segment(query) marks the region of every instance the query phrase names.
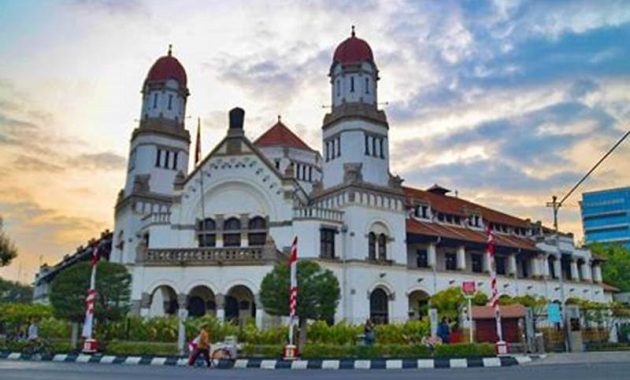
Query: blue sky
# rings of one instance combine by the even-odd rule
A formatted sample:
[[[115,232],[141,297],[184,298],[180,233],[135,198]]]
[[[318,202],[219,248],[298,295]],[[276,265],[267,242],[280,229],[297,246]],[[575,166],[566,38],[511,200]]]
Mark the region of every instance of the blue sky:
[[[312,146],[320,149],[320,124],[330,97],[327,73],[334,47],[349,35],[350,25],[356,25],[358,36],[370,42],[380,71],[379,97],[389,118],[392,172],[406,178],[406,184],[425,188],[437,182],[465,197],[521,216],[549,222],[550,211],[543,206],[553,194],[562,195],[630,126],[630,3],[626,1],[307,1],[232,2],[216,1],[14,1],[0,0],[0,169],[6,177],[0,183],[0,214],[22,254],[19,262],[0,271],[0,275],[16,278],[18,264],[22,264],[23,281],[30,279],[40,261],[53,262],[105,228],[111,227],[116,193],[123,184],[129,137],[140,108],[140,87],[150,65],[173,43],[174,53],[186,67],[191,95],[188,102],[188,116],[203,118],[203,151],[208,152],[225,132],[226,111],[237,104],[247,109],[246,134],[253,139],[274,123],[277,114]],[[630,184],[630,148],[626,142],[589,182],[583,190]],[[577,196],[570,199],[561,215],[561,227],[581,237]]]

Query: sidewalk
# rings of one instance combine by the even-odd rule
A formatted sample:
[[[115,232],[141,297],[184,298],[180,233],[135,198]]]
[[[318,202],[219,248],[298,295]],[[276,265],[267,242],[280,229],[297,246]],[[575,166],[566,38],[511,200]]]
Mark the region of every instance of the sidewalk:
[[[593,352],[571,353],[551,353],[547,354],[545,359],[532,362],[530,365],[568,364],[589,363],[599,363],[622,362],[630,362],[630,351],[612,351],[608,352]]]

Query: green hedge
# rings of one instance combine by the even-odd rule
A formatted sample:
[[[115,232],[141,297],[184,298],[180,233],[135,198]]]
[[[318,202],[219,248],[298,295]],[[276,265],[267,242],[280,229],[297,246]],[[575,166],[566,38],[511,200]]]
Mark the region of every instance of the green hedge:
[[[449,357],[453,358],[462,357],[473,357],[471,356],[481,357],[496,356],[494,344],[486,343],[473,344],[467,343],[462,343],[460,344],[443,344],[435,347],[435,356],[440,357]]]
[[[308,343],[300,355],[305,358],[357,358],[361,359],[374,358],[425,358],[433,356],[427,346],[416,344],[403,345],[399,344],[378,344],[371,346],[339,345]],[[438,345],[435,349],[435,356],[456,358],[463,357],[482,357],[495,356],[494,345],[490,344],[450,344],[446,345]],[[283,349],[283,345],[254,345],[248,344],[243,347],[242,356],[267,357],[278,357],[282,355]]]
[[[148,342],[119,341],[115,340],[108,343],[105,348],[105,353],[111,355],[129,355],[140,356],[145,355],[168,356],[178,355],[177,343]]]
[[[594,344],[587,344],[586,347],[587,351],[630,351],[630,344],[626,343],[596,343]]]

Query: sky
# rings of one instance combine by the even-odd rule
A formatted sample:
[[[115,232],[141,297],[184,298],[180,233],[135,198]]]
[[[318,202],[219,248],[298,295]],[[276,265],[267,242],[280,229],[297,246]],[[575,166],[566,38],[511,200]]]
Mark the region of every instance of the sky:
[[[551,210],[544,206],[553,194],[562,196],[630,126],[630,1],[406,1],[402,0],[218,1],[99,0],[16,1],[0,0],[0,211],[5,229],[19,249],[19,257],[11,266],[0,269],[0,276],[30,283],[40,263],[53,264],[107,228],[112,229],[115,196],[124,183],[130,135],[139,119],[141,86],[150,66],[173,44],[173,53],[186,68],[190,92],[187,109],[187,128],[194,132],[197,116],[202,119],[203,152],[208,153],[227,131],[227,111],[236,105],[246,109],[245,134],[253,140],[275,122],[278,116],[314,148],[321,149],[321,123],[330,101],[329,69],[334,48],[350,34],[350,25],[356,25],[357,36],[371,44],[380,73],[379,98],[388,117],[392,173],[403,176],[406,185],[426,188],[436,183],[455,191],[460,196],[521,217],[550,223]],[[581,191],[630,185],[630,140],[614,153],[560,211],[560,228],[582,238],[578,204]]]

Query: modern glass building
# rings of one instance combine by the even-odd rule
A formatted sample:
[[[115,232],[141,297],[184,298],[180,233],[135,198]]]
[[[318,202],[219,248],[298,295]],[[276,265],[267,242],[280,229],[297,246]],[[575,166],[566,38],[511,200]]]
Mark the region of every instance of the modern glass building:
[[[619,243],[630,248],[630,187],[612,189],[583,193],[581,202],[580,203],[583,227],[586,243],[598,242],[607,243]]]

